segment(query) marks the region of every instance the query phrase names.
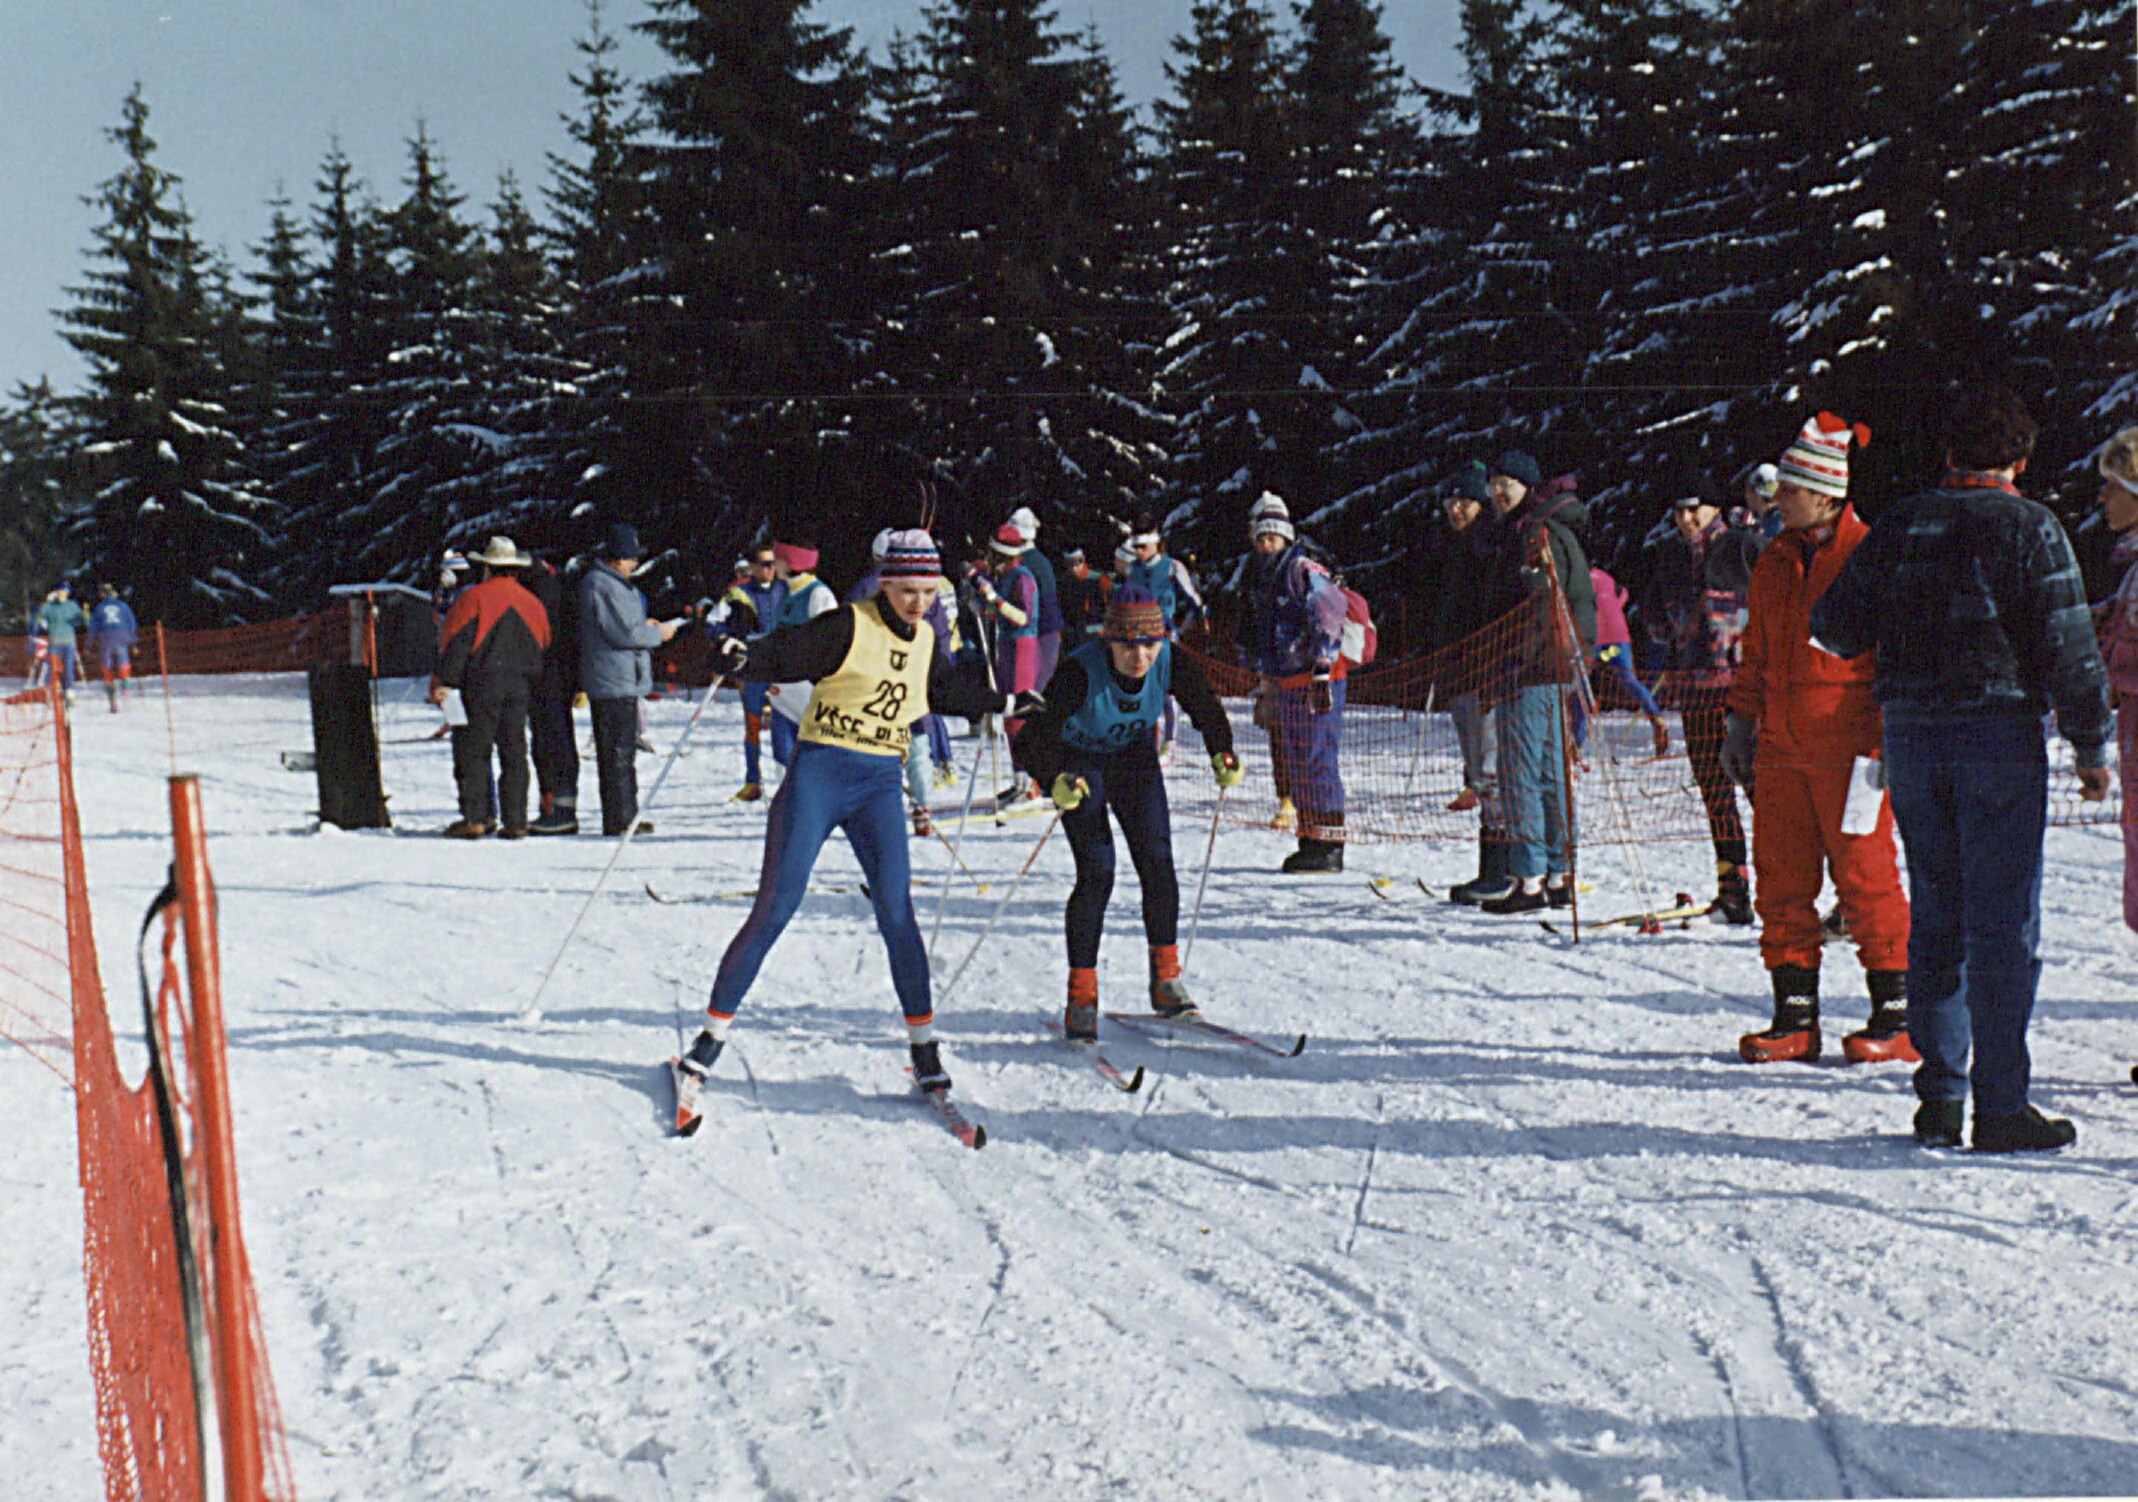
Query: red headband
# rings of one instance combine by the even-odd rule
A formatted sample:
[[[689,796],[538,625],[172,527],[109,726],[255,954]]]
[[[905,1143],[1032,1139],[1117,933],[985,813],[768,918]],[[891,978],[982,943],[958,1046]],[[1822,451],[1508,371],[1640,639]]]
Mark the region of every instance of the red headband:
[[[818,553],[816,549],[788,543],[774,543],[773,550],[775,558],[788,566],[796,574],[812,572],[818,560]]]

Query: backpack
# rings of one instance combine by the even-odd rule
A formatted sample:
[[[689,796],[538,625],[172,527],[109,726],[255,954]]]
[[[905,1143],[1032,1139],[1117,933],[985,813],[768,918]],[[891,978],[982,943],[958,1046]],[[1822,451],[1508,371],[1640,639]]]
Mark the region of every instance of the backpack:
[[[1371,616],[1369,604],[1361,594],[1337,578],[1333,581],[1341,589],[1346,601],[1346,618],[1341,633],[1341,656],[1354,667],[1364,667],[1374,662],[1378,647],[1377,631]]]

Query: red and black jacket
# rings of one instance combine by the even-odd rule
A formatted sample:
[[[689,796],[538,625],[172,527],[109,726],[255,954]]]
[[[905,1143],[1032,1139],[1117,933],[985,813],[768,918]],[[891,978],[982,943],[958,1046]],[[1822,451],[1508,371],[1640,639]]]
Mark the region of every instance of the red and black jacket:
[[[441,628],[439,658],[432,683],[478,695],[520,679],[530,693],[542,674],[544,653],[551,643],[551,627],[541,602],[515,578],[496,575],[463,591],[453,604]]]

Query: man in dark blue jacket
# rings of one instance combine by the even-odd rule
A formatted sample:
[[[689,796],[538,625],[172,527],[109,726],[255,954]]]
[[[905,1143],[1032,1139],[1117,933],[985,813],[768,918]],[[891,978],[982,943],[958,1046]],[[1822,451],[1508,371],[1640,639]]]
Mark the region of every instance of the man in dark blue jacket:
[[[2075,1141],[2075,1127],[2028,1104],[2030,1065],[2025,1036],[2036,993],[2048,769],[2042,715],[2053,707],[2089,801],[2106,795],[2105,746],[2112,732],[2106,676],[2071,543],[2054,515],[2016,490],[2039,430],[2015,394],[1991,390],[1965,398],[1949,420],[1945,475],[1937,488],[1904,500],[1883,513],[1810,614],[1813,643],[1847,658],[1876,649],[1885,780],[1907,856],[1912,913],[1907,990],[1912,1039],[1921,1054],[1915,1136],[1927,1146],[1958,1146],[1970,1083],[1975,1104],[1974,1147],[1986,1151],[2050,1150]]]

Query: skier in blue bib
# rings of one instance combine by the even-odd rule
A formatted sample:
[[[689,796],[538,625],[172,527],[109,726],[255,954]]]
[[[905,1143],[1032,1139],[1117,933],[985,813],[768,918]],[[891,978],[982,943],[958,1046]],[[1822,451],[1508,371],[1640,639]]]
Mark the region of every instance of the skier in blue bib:
[[[1113,885],[1115,858],[1107,817],[1109,807],[1122,830],[1141,883],[1153,1010],[1173,1016],[1196,1009],[1181,980],[1176,946],[1180,894],[1171,848],[1169,807],[1152,734],[1169,696],[1176,696],[1205,741],[1220,788],[1234,787],[1243,779],[1227,715],[1195,659],[1175,651],[1161,606],[1146,588],[1125,584],[1110,595],[1100,639],[1079,646],[1062,658],[1042,711],[1027,721],[1016,740],[1020,763],[1052,794],[1070,842],[1078,876],[1065,910],[1069,969],[1064,1031],[1071,1040],[1095,1040],[1098,997],[1096,970],[1102,923]]]

